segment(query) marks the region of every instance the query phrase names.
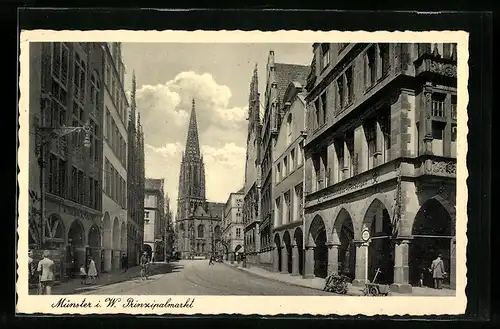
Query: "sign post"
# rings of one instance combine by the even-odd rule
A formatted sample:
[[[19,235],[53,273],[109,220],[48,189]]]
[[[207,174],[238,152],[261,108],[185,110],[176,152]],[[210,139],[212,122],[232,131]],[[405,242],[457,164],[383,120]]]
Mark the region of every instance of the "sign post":
[[[362,232],[362,239],[365,244],[365,282],[367,283],[369,282],[368,277],[368,245],[370,238],[370,232],[366,227]]]

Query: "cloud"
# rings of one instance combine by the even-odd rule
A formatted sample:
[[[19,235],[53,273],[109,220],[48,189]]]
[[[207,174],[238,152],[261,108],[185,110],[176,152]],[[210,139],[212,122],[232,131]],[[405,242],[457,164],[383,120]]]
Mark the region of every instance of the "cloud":
[[[240,189],[244,179],[247,106],[228,106],[232,95],[229,87],[217,83],[212,75],[208,73],[199,74],[189,71],[179,73],[175,78],[162,84],[140,86],[137,90],[136,97],[137,107],[141,115],[141,123],[144,128],[145,140],[146,173],[147,177],[166,178],[165,192],[171,197],[171,208],[175,214],[180,165],[181,158],[184,147],[193,97],[195,101],[200,142],[205,164],[207,200],[225,202],[229,194]]]

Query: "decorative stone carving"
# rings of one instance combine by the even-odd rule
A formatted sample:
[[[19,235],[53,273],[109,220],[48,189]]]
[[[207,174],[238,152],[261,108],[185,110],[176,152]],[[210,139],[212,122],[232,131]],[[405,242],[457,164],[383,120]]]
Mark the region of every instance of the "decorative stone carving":
[[[452,64],[447,64],[435,61],[431,61],[430,64],[430,70],[431,72],[450,77],[454,77],[455,78],[457,76],[456,71],[456,66]]]
[[[456,175],[456,163],[455,163],[451,161],[432,161],[432,173],[440,174],[455,175]]]
[[[448,200],[450,195],[449,189],[448,189],[446,185],[443,184],[438,187],[437,192],[436,194],[441,196],[442,197],[446,200]]]

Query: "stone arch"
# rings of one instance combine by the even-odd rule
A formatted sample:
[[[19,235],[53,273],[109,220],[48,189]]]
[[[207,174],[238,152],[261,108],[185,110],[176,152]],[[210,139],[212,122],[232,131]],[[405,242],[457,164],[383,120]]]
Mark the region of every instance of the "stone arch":
[[[394,277],[394,246],[392,240],[393,231],[390,210],[383,201],[377,197],[373,198],[364,215],[362,229],[368,229],[370,232],[370,239],[368,247],[368,280],[372,279],[377,269],[381,269],[376,279],[378,283],[387,284],[392,284]]]
[[[308,242],[310,246],[314,247],[314,275],[317,277],[325,278],[327,274],[328,258],[327,236],[327,232],[325,223],[323,219],[320,215],[316,215],[310,225],[308,234],[309,238]]]
[[[108,212],[106,211],[103,218],[103,247],[106,249],[111,249],[112,247],[112,229],[110,217]]]
[[[280,235],[277,233],[276,233],[274,238],[275,250],[275,256],[274,263],[275,271],[279,272],[280,271],[281,271],[282,260],[281,259],[282,255],[281,248],[281,242]]]
[[[204,226],[203,224],[199,224],[197,228],[197,237],[200,238],[204,238]]]
[[[300,275],[304,275],[304,253],[303,236],[303,232],[301,227],[297,227],[294,231],[293,238],[294,239],[293,243],[297,246],[299,259],[299,273]]]
[[[80,266],[85,264],[85,245],[86,243],[85,230],[83,225],[79,219],[75,219],[71,224],[68,233],[68,242],[72,250],[72,254],[73,270],[76,271]]]
[[[127,249],[127,237],[126,224],[124,221],[121,225],[120,233],[121,241],[121,249],[124,253]]]
[[[392,222],[392,215],[394,207],[394,202],[390,201],[388,197],[382,194],[377,194],[379,195],[371,196],[363,211],[362,209],[361,215],[363,218],[363,223],[359,230],[356,231],[356,239],[361,239],[361,233],[364,228],[369,228],[369,225],[371,225],[371,219],[373,219],[368,217],[373,214],[377,207],[381,205],[387,210]]]
[[[117,250],[120,249],[120,228],[119,221],[117,217],[115,217],[113,221],[112,232],[112,248],[113,250]]]
[[[338,211],[334,220],[332,239],[333,243],[338,245],[338,272],[348,277],[352,280],[355,278],[356,252],[355,239],[355,233],[356,231],[353,218],[347,208],[343,206]]]
[[[444,285],[449,285],[454,289],[455,281],[455,246],[456,242],[455,235],[455,210],[452,204],[448,201],[440,196],[433,196],[423,203],[415,216],[412,226],[412,235],[413,239],[409,247],[409,283],[413,285],[417,285],[422,277],[424,286],[433,286],[432,277],[426,269],[430,268],[431,262],[440,254],[441,254],[446,271],[451,274],[444,280]]]
[[[287,259],[283,261],[286,263],[286,268],[281,270],[286,272],[288,273],[292,273],[292,242],[289,231],[287,230],[286,229],[283,235],[283,245],[284,249],[286,252]]]
[[[100,248],[101,246],[100,230],[99,230],[98,226],[94,224],[90,227],[88,235],[88,244],[90,248]]]

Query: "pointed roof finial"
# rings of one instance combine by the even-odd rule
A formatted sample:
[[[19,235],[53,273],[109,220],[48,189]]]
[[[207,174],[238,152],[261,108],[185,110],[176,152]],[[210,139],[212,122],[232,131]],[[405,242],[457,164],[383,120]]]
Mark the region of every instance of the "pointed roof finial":
[[[196,159],[200,158],[200,151],[198,131],[197,125],[196,112],[195,104],[195,100],[193,97],[192,104],[192,111],[191,111],[187,137],[185,148],[185,156],[189,158],[196,158]]]

